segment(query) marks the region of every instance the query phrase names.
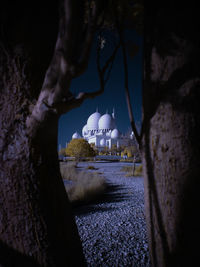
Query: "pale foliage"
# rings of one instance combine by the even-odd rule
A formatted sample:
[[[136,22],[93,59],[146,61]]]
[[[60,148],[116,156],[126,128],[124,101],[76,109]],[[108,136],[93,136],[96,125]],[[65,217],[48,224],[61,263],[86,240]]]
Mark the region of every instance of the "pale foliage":
[[[61,163],[60,166],[61,174],[63,179],[72,181],[71,185],[67,185],[65,186],[70,202],[85,201],[86,201],[90,200],[94,198],[105,191],[106,185],[104,177],[102,177],[99,173],[79,170],[79,169],[75,167],[77,166],[75,162],[70,162],[66,163]]]

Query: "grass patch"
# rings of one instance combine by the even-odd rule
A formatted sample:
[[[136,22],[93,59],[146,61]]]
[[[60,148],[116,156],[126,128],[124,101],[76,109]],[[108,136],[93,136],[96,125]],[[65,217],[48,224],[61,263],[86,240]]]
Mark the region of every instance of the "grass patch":
[[[143,174],[143,166],[142,165],[142,164],[135,167],[134,176],[142,176]]]
[[[120,159],[120,162],[133,163],[133,159]]]
[[[129,166],[123,166],[121,170],[121,171],[126,172],[126,175],[124,176],[128,177],[137,176],[141,176],[143,175],[142,168],[142,163],[141,165],[137,165],[136,164],[135,169],[133,173],[133,165]]]
[[[106,185],[105,180],[99,173],[95,172],[88,172],[80,170],[78,170],[77,165],[78,164],[73,164],[70,162],[63,164],[60,165],[60,169],[61,173],[63,179],[66,180],[72,181],[72,185],[67,185],[65,186],[70,202],[74,203],[81,202],[87,202],[93,199],[94,199],[105,191]]]

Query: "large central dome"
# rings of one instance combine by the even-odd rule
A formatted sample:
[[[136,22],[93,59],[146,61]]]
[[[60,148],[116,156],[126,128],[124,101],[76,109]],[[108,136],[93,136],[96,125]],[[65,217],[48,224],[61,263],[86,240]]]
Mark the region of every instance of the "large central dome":
[[[112,119],[111,115],[107,114],[104,114],[99,120],[98,126],[100,130],[109,130],[113,129],[113,117]]]
[[[87,122],[87,127],[88,131],[93,130],[98,130],[98,123],[101,116],[102,115],[98,112],[94,112],[96,113],[91,114],[88,119]]]

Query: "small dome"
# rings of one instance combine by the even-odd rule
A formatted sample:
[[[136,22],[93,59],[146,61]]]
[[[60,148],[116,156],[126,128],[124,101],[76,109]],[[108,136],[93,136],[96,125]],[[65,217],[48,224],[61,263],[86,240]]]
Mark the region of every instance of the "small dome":
[[[119,133],[118,129],[114,129],[111,133],[111,138],[114,139],[118,139],[120,134]]]
[[[112,129],[112,117],[108,114],[104,114],[104,116],[103,114],[99,120],[98,125],[98,126],[100,130],[108,130]]]
[[[80,134],[77,132],[76,132],[72,135],[72,139],[77,139],[81,138]]]
[[[100,146],[104,147],[106,143],[104,138],[103,137],[100,141]]]
[[[94,112],[96,113],[91,114],[88,119],[87,122],[87,126],[88,130],[98,130],[98,123],[101,116],[102,115],[98,112]]]
[[[82,136],[84,136],[88,135],[88,129],[87,124],[83,127],[82,132]]]

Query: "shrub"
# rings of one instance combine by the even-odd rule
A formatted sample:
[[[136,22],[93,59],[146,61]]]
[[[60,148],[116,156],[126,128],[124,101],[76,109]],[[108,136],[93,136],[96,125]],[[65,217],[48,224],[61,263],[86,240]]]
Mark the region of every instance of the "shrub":
[[[137,176],[142,176],[142,165],[137,165],[136,164],[135,169],[133,174],[133,165],[129,166],[123,166],[121,170],[121,171],[126,172],[126,177]]]
[[[70,187],[66,187],[66,190],[69,198],[71,202],[84,201],[88,201],[96,197],[100,194],[104,192],[106,185],[105,187],[105,183],[104,179],[97,174],[95,173],[85,173],[85,174],[78,178],[76,183],[75,185]]]
[[[77,168],[77,163],[73,161],[69,161],[71,162],[64,163],[60,163],[60,170],[62,178],[66,180],[76,181],[77,173],[76,166]]]
[[[79,160],[82,157],[92,157],[96,154],[94,150],[85,139],[72,139],[68,145],[66,149],[66,155],[74,157]]]
[[[97,173],[81,171],[76,168],[78,166],[75,164],[67,163],[64,164],[60,164],[60,166],[62,178],[68,180],[72,181],[74,182],[70,185],[65,186],[69,199],[72,203],[79,202],[85,202],[97,197],[97,196],[105,191],[106,186],[105,179]]]
[[[134,176],[142,176],[143,174],[143,169],[142,164],[140,165],[138,165],[135,167]]]

